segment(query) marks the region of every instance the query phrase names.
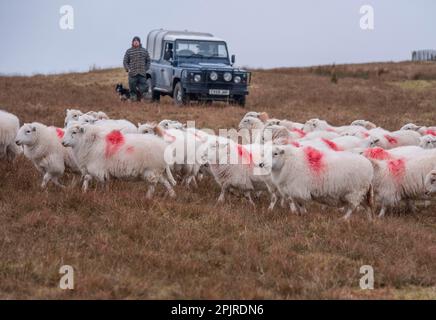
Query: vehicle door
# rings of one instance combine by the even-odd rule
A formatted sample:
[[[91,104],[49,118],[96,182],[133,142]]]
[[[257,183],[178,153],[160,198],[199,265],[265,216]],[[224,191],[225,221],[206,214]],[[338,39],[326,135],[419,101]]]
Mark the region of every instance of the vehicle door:
[[[174,71],[173,65],[174,57],[174,43],[171,41],[164,41],[164,43],[160,61],[158,68],[156,72],[158,73],[157,78],[157,86],[168,91],[172,91],[172,82]]]

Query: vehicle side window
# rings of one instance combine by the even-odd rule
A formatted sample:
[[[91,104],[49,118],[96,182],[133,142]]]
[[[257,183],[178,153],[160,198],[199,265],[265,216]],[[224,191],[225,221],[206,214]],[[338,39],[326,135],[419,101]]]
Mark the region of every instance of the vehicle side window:
[[[165,42],[164,51],[163,59],[169,62],[173,61],[174,56],[173,43],[171,42]]]

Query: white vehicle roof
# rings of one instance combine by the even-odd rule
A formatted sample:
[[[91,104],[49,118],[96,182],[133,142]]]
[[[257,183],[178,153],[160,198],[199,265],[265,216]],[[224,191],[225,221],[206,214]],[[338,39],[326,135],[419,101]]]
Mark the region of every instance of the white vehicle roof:
[[[175,31],[160,29],[150,31],[147,37],[147,49],[149,53],[152,60],[156,60],[160,59],[161,54],[162,50],[162,44],[163,40],[170,41],[174,41],[179,39],[188,40],[211,41],[225,41],[216,37],[209,33],[198,32],[186,31]]]

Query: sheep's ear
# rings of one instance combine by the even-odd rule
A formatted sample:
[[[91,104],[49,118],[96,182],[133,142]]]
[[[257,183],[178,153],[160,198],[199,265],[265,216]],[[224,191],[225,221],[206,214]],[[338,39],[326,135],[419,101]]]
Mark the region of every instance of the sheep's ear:
[[[137,125],[139,128],[141,125],[141,123],[139,121]]]
[[[32,131],[36,131],[36,126],[32,126]]]
[[[268,120],[269,118],[268,114],[266,112],[262,112],[258,117],[262,122],[264,122]]]

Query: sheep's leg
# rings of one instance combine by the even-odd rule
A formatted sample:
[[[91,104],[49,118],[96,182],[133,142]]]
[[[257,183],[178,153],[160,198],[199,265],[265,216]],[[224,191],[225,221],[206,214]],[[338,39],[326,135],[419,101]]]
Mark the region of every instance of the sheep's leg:
[[[146,194],[146,199],[151,199],[155,191],[158,180],[156,176],[153,172],[149,171],[146,171],[144,174],[144,179],[149,183],[149,187]]]
[[[176,196],[176,194],[168,180],[163,177],[160,177],[159,181],[164,185],[167,190],[169,195],[171,198],[175,198]]]
[[[409,212],[413,214],[415,214],[417,210],[417,209],[413,201],[414,200],[406,200],[406,208],[407,212]]]
[[[303,204],[299,202],[295,202],[296,208],[297,206],[297,211],[299,215],[302,215],[307,213],[307,211],[304,205],[305,204]]]
[[[289,205],[290,209],[293,214],[297,214],[298,213],[297,211],[297,207],[293,201],[291,200],[290,199]]]
[[[280,205],[283,209],[284,207],[285,209],[286,201],[284,197],[281,197],[280,204]]]
[[[350,219],[352,212],[353,214],[354,208],[350,206],[349,206],[347,210],[345,215],[343,217],[344,220],[346,220]]]
[[[65,188],[65,186],[59,182],[59,177],[55,176],[57,177],[53,177],[52,180],[52,182],[57,186],[63,188]]]
[[[83,192],[87,192],[87,191],[89,187],[89,182],[92,181],[92,176],[88,174],[86,174],[83,179],[82,190]]]
[[[383,218],[385,215],[386,211],[386,207],[383,203],[380,211],[380,212],[378,216],[378,218]]]
[[[227,187],[223,186],[221,188],[221,192],[217,200],[218,203],[223,203],[225,199],[225,194]]]
[[[276,203],[278,199],[277,195],[275,193],[271,193],[271,199],[270,204],[268,208],[269,211],[272,211],[273,210]]]
[[[52,177],[50,173],[48,172],[46,172],[43,177],[43,182],[42,180],[41,188],[46,188],[47,184],[51,179]]]
[[[251,205],[255,208],[256,208],[256,206],[251,197],[251,193],[250,191],[246,191],[244,194],[245,196],[248,200]]]

